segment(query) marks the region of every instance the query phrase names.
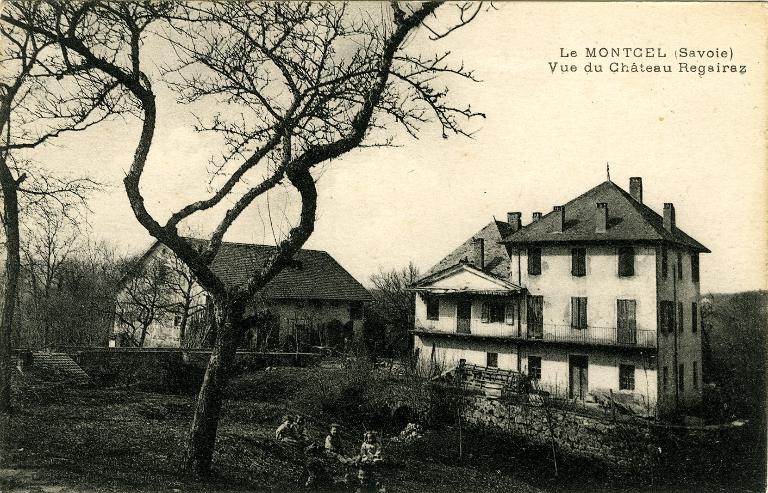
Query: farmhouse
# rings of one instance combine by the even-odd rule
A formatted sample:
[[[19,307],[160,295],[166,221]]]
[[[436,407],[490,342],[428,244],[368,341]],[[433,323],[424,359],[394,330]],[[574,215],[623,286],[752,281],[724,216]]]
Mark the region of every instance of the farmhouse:
[[[365,303],[371,300],[369,292],[326,251],[302,249],[295,256],[295,266],[284,269],[255,297],[246,314],[251,327],[242,346],[254,348],[306,349],[311,346],[341,346],[361,338]],[[206,345],[210,333],[212,306],[210,298],[196,282],[186,266],[165,246],[157,241],[141,258],[136,268],[122,279],[117,299],[112,346],[172,347],[197,347]],[[245,285],[250,273],[262,267],[274,250],[273,246],[255,244],[223,242],[212,264],[213,271],[228,285]],[[189,242],[203,246],[204,240],[187,238]],[[141,336],[142,324],[149,325]]]
[[[534,212],[531,223],[522,226],[520,212],[508,212],[507,222],[493,221],[448,255],[411,288],[417,292],[415,307],[414,347],[422,364],[451,366],[461,362],[520,371],[529,375],[541,388],[565,398],[589,400],[612,392],[648,409],[664,413],[699,405],[702,393],[699,253],[710,251],[676,226],[674,204],[665,203],[662,216],[643,203],[642,178],[632,177],[628,193],[609,179],[545,215]]]

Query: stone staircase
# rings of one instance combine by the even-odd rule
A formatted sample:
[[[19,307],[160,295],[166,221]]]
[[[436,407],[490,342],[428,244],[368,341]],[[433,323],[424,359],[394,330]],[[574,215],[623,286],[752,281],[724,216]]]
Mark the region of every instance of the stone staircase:
[[[461,380],[460,381],[468,388],[472,388],[484,392],[488,398],[500,398],[504,392],[509,391],[517,387],[521,377],[519,373],[515,371],[469,364],[465,364],[457,367],[454,371]]]
[[[52,378],[59,378],[69,380],[78,384],[86,384],[90,383],[90,378],[86,372],[66,353],[56,353],[41,351],[32,353],[32,367],[37,370],[45,373]]]

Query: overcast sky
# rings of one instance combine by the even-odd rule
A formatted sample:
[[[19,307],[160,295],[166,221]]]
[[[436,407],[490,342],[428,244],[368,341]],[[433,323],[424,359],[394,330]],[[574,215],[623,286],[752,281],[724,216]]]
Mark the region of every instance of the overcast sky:
[[[414,46],[428,52],[449,49],[483,80],[482,84],[456,84],[454,97],[487,114],[474,140],[456,137],[443,140],[437,127],[427,128],[419,140],[404,140],[399,148],[357,150],[325,167],[319,182],[319,206],[316,230],[306,247],[326,250],[363,283],[376,269],[403,266],[411,260],[425,270],[495,217],[504,219],[507,211],[522,211],[525,224],[533,211],[547,212],[605,180],[609,161],[612,181],[627,189],[630,175],[643,177],[645,203],[660,213],[664,202],[675,202],[678,226],[712,250],[701,259],[702,291],[727,292],[766,287],[767,234],[766,111],[766,10],[760,4],[658,4],[618,3],[558,4],[538,3],[501,3],[499,11],[484,15],[440,44]],[[37,157],[49,167],[91,174],[114,186],[93,199],[92,227],[98,237],[119,243],[123,252],[145,249],[151,241],[131,213],[121,183],[138,136],[138,123],[130,120],[113,123],[91,132],[60,140],[60,147],[41,152]],[[169,209],[205,195],[205,165],[215,142],[192,131],[188,114],[165,97],[160,100],[158,130],[143,183],[149,207],[161,217]],[[584,74],[584,48],[597,47],[661,47],[668,52],[673,74]],[[747,65],[747,74],[679,74],[672,52],[679,47],[733,49],[733,61],[712,60]],[[264,220],[264,205],[247,212],[225,238],[231,241],[272,242],[272,234]],[[560,47],[579,50],[578,74],[552,74],[547,62],[559,60]],[[280,208],[279,196],[271,208]]]

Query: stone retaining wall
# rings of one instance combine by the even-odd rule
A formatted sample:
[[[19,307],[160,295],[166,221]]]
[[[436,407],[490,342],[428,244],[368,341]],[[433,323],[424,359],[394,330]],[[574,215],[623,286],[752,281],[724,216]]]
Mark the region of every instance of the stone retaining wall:
[[[481,396],[465,396],[463,418],[468,424],[502,431],[536,444],[549,447],[554,437],[558,453],[587,458],[626,468],[646,471],[658,475],[663,467],[671,474],[690,474],[698,471],[702,474],[711,474],[725,465],[719,458],[730,455],[728,448],[743,441],[753,430],[751,425],[733,426],[685,427],[640,420],[613,419],[609,417],[587,416],[576,412],[526,403],[513,403]],[[552,426],[551,433],[548,421],[548,413]]]
[[[211,351],[173,349],[149,350],[130,348],[111,348],[109,349],[79,349],[68,353],[97,385],[127,385],[136,387],[142,390],[178,393],[195,392],[199,388]],[[238,372],[276,366],[310,366],[319,364],[320,355],[305,353],[261,353],[240,351],[236,354],[233,371]]]

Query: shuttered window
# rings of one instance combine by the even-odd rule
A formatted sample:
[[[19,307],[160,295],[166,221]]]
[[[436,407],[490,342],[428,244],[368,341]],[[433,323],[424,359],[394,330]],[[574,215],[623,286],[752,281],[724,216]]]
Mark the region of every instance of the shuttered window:
[[[426,300],[427,312],[427,320],[439,320],[439,298],[429,296]]]
[[[636,300],[617,300],[617,327],[621,329],[636,330]]]
[[[692,371],[693,383],[693,387],[698,390],[698,364],[695,360],[692,364],[693,364]]]
[[[631,365],[625,365],[621,364],[619,368],[619,390],[635,390],[635,367]]]
[[[684,374],[685,376],[684,364],[680,363],[682,364],[679,364],[678,377],[678,386],[680,393],[684,392],[685,388],[685,383]]]
[[[571,250],[572,256],[572,276],[581,277],[586,275],[586,248],[575,248]]]
[[[637,342],[636,321],[636,300],[623,300],[619,299],[617,302],[617,341],[621,343],[630,344],[634,344]]]
[[[587,297],[571,297],[571,327],[577,329],[583,329],[587,328]]]
[[[634,247],[620,247],[618,250],[619,263],[618,274],[621,277],[628,277],[634,275]]]
[[[696,334],[698,327],[698,309],[697,304],[696,302],[692,302],[691,306],[691,310],[692,332]]]
[[[699,254],[694,252],[691,256],[691,274],[693,282],[698,283],[700,274],[699,269]]]
[[[528,377],[533,380],[541,380],[541,369],[542,371],[541,357],[535,356],[528,356]]]
[[[487,355],[487,367],[498,367],[498,353],[492,352],[488,352]]]
[[[490,304],[490,323],[500,323],[504,322],[505,312],[505,308],[504,303],[500,302],[494,302]]]
[[[505,323],[510,325],[515,323],[516,317],[516,305],[513,303],[506,303],[504,311]]]
[[[677,324],[678,332],[682,334],[684,327],[684,307],[682,302],[678,302],[677,311]]]
[[[541,275],[541,248],[529,248],[527,252],[528,266],[528,275]]]
[[[490,321],[490,303],[486,302],[483,302],[481,306],[481,322],[484,323],[489,323]]]
[[[662,332],[667,333],[672,332],[674,325],[674,305],[672,301],[661,301],[660,314],[660,323]]]

